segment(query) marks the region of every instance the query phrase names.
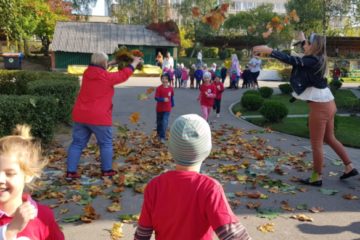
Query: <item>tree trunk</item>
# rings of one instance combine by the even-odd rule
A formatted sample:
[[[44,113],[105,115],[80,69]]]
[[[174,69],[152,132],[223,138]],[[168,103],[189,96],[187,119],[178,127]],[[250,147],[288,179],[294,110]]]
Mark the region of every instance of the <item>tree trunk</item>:
[[[152,22],[154,23],[158,23],[158,5],[157,0],[152,0]]]
[[[47,56],[49,55],[49,49],[50,41],[48,37],[47,36],[43,36],[39,39],[41,39],[42,45],[42,51],[46,57]]]
[[[165,15],[165,21],[170,21],[172,18],[171,13],[171,9],[170,0],[166,0],[166,4]]]

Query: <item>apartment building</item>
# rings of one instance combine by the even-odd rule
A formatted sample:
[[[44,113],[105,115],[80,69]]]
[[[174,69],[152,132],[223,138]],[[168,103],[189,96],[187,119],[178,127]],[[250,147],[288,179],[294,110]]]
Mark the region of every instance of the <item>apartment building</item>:
[[[273,4],[274,6],[274,12],[281,13],[286,13],[285,4],[286,2],[287,4],[287,0],[232,0],[230,5],[229,12],[230,14],[234,14],[239,12],[242,11],[247,11],[255,8],[263,4]]]

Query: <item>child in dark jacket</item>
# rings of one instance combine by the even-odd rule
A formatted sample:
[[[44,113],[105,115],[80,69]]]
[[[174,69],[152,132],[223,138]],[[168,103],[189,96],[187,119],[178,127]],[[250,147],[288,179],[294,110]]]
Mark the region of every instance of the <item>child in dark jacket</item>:
[[[218,74],[215,78],[214,84],[216,88],[216,96],[214,102],[214,106],[213,108],[216,112],[216,116],[219,117],[220,117],[220,110],[221,104],[222,94],[224,90],[224,86],[220,79],[220,77]]]
[[[194,75],[196,82],[196,86],[195,86],[197,90],[200,87],[203,76],[203,71],[201,66],[198,66],[194,74]]]

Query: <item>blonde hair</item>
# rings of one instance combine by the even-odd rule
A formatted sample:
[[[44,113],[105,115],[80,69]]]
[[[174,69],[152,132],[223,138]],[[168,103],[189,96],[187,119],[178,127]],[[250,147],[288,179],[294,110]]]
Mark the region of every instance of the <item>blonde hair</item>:
[[[41,155],[41,148],[39,143],[34,141],[30,133],[30,127],[27,125],[17,125],[13,132],[13,135],[7,136],[0,139],[0,156],[3,155],[14,156],[17,161],[18,161],[20,168],[29,179],[36,178],[40,177],[42,170],[46,166],[46,161],[40,161]],[[32,187],[30,181],[26,183],[28,187]]]
[[[97,53],[93,53],[91,57],[91,64],[103,66],[105,61],[106,63],[108,60],[108,55],[103,52],[95,52]]]
[[[323,76],[324,75],[325,75],[327,68],[327,63],[326,44],[326,37],[315,34],[314,33],[313,39],[311,43],[311,46],[309,50],[309,54],[312,55],[316,56],[319,58],[320,62],[319,64],[320,64],[319,72],[321,72]]]

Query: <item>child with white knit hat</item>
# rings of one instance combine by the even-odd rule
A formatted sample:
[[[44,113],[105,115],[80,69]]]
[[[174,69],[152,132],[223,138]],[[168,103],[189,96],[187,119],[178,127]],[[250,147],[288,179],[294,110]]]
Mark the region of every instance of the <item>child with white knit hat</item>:
[[[209,156],[212,147],[210,127],[204,119],[195,114],[189,114],[178,117],[173,124],[170,131],[169,150],[176,164],[175,170],[171,170],[156,177],[149,182],[145,190],[142,210],[135,236],[135,240],[139,240],[150,239],[153,231],[156,231],[156,239],[163,239],[182,240],[187,239],[212,240],[214,230],[219,239],[228,239],[247,240],[251,239],[243,225],[241,225],[229,206],[222,187],[216,180],[199,173],[202,162]]]
[[[198,97],[198,101],[200,101],[200,105],[203,118],[207,121],[210,114],[214,104],[214,100],[216,97],[216,87],[211,82],[211,73],[209,72],[204,72],[203,77],[203,83],[200,87],[200,92]]]

